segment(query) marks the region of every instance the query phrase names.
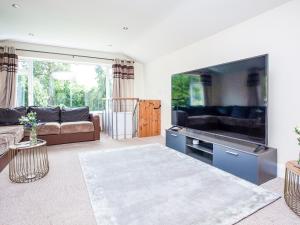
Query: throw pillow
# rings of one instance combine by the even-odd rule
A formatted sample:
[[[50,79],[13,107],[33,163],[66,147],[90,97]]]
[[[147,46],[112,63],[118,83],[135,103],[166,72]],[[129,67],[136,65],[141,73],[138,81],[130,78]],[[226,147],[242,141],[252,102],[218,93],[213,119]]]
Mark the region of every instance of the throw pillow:
[[[37,116],[37,118],[39,121],[40,122],[60,122],[60,108],[58,107],[43,107],[31,106],[28,108],[28,112],[36,112]]]
[[[26,107],[21,106],[23,107],[9,108],[0,108],[0,125],[19,125],[19,119],[21,116],[25,116],[26,112]]]
[[[76,108],[62,108],[61,111],[61,122],[68,122],[85,121],[89,121],[89,107],[80,107]]]

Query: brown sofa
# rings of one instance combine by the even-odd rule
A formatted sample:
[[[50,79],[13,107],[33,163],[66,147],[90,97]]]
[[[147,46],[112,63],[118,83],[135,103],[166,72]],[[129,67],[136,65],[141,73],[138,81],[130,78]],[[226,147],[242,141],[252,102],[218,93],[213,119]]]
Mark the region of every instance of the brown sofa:
[[[69,118],[73,116],[73,118],[69,119],[70,120],[75,120],[73,115],[77,112],[72,113],[70,111],[66,114],[65,114],[63,119],[69,122],[60,122],[62,114],[60,108],[58,116],[59,121],[55,122],[42,122],[38,127],[37,133],[39,138],[47,141],[47,145],[52,145],[69,143],[100,140],[100,120],[98,115],[88,114],[88,108],[83,116],[81,121],[68,121],[68,117]],[[20,142],[21,140],[25,141],[29,139],[29,132],[25,131],[25,133],[22,125],[13,125],[8,123],[4,124],[4,122],[10,120],[10,123],[14,123],[14,119],[17,124],[18,123],[18,117],[24,114],[16,114],[16,109],[0,109],[0,172],[7,165],[9,161],[8,156],[8,151],[9,145]],[[53,108],[46,108],[46,110],[52,109],[52,112],[47,114],[46,117],[53,116]],[[83,114],[77,113],[77,117]],[[14,114],[13,116],[11,110],[14,110]]]
[[[38,138],[42,139],[47,141],[47,145],[53,145],[70,143],[87,141],[91,141],[100,140],[100,125],[99,116],[97,115],[90,114],[89,121],[64,122],[61,123],[57,122],[48,122],[43,124],[39,126],[37,131],[38,135]],[[24,140],[29,140],[29,132],[26,131],[24,135]]]

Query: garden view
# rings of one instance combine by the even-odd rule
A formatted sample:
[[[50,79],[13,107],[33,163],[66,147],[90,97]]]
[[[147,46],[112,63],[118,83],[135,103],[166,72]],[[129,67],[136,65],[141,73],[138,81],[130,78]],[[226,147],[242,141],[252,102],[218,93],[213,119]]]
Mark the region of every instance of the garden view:
[[[106,90],[110,86],[112,81],[108,75],[110,67],[105,65],[85,64],[77,64],[73,63],[49,61],[25,59],[21,59],[19,62],[19,66],[17,84],[17,101],[19,106],[23,105],[54,106],[76,107],[85,106],[89,106],[91,111],[98,111],[104,109],[104,103],[103,98],[106,98]]]

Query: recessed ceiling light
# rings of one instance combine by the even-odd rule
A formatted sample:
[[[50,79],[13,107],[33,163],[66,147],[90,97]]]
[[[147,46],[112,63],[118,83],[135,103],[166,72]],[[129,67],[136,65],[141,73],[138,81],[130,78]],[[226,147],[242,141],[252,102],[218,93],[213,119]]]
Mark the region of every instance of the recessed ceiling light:
[[[124,25],[123,30],[128,30],[128,28],[129,27],[125,26]]]
[[[29,36],[34,36],[34,34],[32,33],[28,33]]]
[[[11,5],[13,6],[12,7],[16,8],[20,8],[20,5],[19,5],[15,3]]]

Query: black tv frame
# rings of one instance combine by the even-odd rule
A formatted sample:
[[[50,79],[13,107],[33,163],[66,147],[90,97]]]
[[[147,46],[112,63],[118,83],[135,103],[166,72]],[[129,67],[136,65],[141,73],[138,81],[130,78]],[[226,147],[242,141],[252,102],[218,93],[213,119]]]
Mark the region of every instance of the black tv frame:
[[[208,69],[212,67],[220,66],[228,64],[256,58],[261,57],[265,57],[265,65],[266,85],[266,99],[265,108],[266,106],[265,115],[265,139],[264,143],[256,142],[244,139],[242,139],[226,135],[219,134],[212,132],[202,130],[198,130],[186,127],[182,127],[190,130],[194,130],[196,134],[200,132],[205,134],[217,136],[234,140],[240,141],[246,143],[254,144],[257,146],[256,150],[260,150],[260,148],[264,148],[268,147],[268,122],[269,112],[268,108],[269,100],[269,54],[261,54],[263,55],[259,55],[241,59],[224,63],[209,66],[192,70],[191,70],[184,72],[179,72],[171,75],[171,79],[172,81],[172,77],[180,73],[188,73],[192,72],[196,70],[203,70]],[[171,119],[171,123],[172,127],[170,129],[174,128],[175,127],[180,127],[179,125],[173,124]],[[171,104],[172,102],[172,92],[171,94]],[[171,93],[172,91],[172,82],[171,84]],[[171,117],[172,118],[172,113],[172,109],[171,112]],[[172,108],[172,103],[171,106]]]

